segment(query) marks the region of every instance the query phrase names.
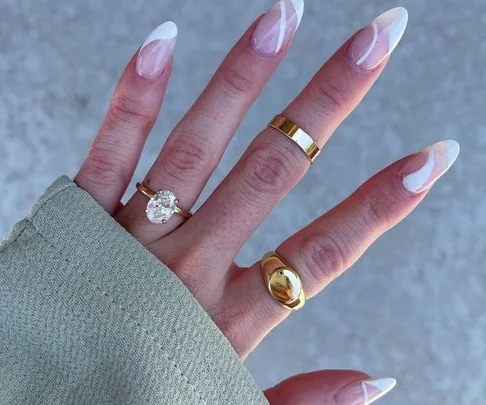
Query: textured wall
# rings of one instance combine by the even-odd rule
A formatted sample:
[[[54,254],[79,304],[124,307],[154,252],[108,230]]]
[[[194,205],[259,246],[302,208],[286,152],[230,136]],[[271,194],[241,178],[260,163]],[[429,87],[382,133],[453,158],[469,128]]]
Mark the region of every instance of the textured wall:
[[[239,261],[251,264],[264,252],[351,193],[362,181],[392,161],[441,139],[453,138],[461,142],[462,152],[457,163],[406,221],[379,240],[349,272],[271,334],[247,361],[249,366],[263,387],[294,373],[321,368],[358,368],[376,376],[396,376],[399,386],[382,402],[390,404],[477,404],[486,396],[486,264],[486,180],[486,126],[485,101],[486,79],[486,45],[483,28],[486,21],[485,0],[402,0],[410,14],[409,28],[380,81],[329,143],[321,159],[275,211],[244,248]],[[0,0],[1,143],[0,150],[0,233],[21,218],[35,198],[58,174],[75,174],[100,123],[120,71],[151,29],[170,18],[180,25],[174,71],[163,111],[134,178],[141,178],[153,160],[168,133],[202,89],[224,54],[255,17],[271,6],[271,0],[156,0],[71,0],[64,1]],[[307,0],[304,18],[292,50],[244,122],[206,190],[205,197],[231,167],[256,132],[300,90],[315,71],[347,37],[378,14],[397,4],[388,0]]]

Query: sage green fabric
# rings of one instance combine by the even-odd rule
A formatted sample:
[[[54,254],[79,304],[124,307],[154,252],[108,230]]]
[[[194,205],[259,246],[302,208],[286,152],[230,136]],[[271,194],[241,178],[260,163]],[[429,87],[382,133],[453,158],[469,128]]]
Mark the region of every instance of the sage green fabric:
[[[140,404],[147,405],[170,404],[267,404],[266,399],[223,335],[190,293],[173,273],[120,226],[87,194],[66,177],[62,177],[49,187],[24,220],[15,225],[0,246],[0,404],[90,404]]]

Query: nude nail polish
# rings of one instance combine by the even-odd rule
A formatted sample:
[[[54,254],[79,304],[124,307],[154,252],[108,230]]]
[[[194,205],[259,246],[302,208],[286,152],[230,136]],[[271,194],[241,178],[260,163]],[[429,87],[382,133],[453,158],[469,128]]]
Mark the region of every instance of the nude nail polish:
[[[271,58],[280,52],[280,51],[294,35],[302,19],[304,8],[304,0],[280,0],[261,18],[252,36],[251,45],[255,52],[261,56],[267,58]]]
[[[378,17],[369,25],[359,32],[353,41],[348,51],[351,58],[355,64],[363,69],[368,70],[372,69],[379,65],[386,57],[390,55],[398,44],[404,33],[408,20],[408,13],[406,9],[402,7],[396,7],[382,14]]]
[[[396,384],[396,380],[392,378],[381,378],[379,379],[374,379],[363,381],[357,381],[349,384],[339,390],[335,395],[333,403],[337,405],[369,405],[385,395],[393,389]]]
[[[401,170],[401,174],[403,177],[403,185],[409,191],[415,193],[419,193],[431,187],[452,165],[458,157],[460,149],[458,142],[451,140],[445,140],[437,143],[410,157]]]
[[[167,66],[173,53],[177,36],[177,27],[175,23],[168,21],[157,27],[147,38],[140,49],[137,57],[136,66],[136,70],[139,75],[148,79],[153,79],[161,75]]]

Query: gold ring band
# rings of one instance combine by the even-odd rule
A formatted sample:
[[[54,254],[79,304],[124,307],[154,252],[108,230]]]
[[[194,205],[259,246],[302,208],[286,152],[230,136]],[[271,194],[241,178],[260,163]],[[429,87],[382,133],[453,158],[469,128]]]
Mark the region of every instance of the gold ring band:
[[[166,223],[174,213],[179,214],[185,218],[189,218],[193,215],[190,212],[183,209],[178,206],[179,202],[174,193],[168,190],[160,190],[156,192],[153,191],[142,183],[138,182],[136,185],[137,190],[142,193],[150,199],[147,205],[145,212],[149,220],[153,223],[159,224],[160,223]]]
[[[268,126],[277,130],[286,136],[294,141],[304,152],[309,159],[311,164],[316,160],[320,153],[320,149],[313,139],[295,123],[287,118],[281,115],[276,115],[269,124]]]
[[[305,303],[305,295],[303,285],[297,272],[280,256],[274,251],[266,253],[262,258],[261,263],[262,275],[266,286],[272,297],[283,306],[288,309],[295,311],[303,307]]]

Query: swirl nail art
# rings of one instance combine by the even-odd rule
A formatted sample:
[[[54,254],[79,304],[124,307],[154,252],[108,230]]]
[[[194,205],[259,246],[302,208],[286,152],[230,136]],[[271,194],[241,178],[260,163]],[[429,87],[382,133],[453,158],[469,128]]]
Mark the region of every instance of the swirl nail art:
[[[364,69],[372,69],[377,66],[388,56],[393,52],[403,35],[408,21],[408,13],[406,9],[402,7],[396,7],[382,14],[378,17],[369,25],[359,32],[352,43],[349,49],[350,56],[356,65]]]
[[[458,142],[451,140],[438,142],[413,156],[406,162],[401,171],[403,178],[403,185],[409,191],[415,193],[419,193],[431,187],[453,164],[459,155],[460,149]]]
[[[261,18],[252,36],[252,47],[256,53],[264,57],[271,57],[277,54],[294,35],[302,19],[304,8],[304,0],[280,0]]]

